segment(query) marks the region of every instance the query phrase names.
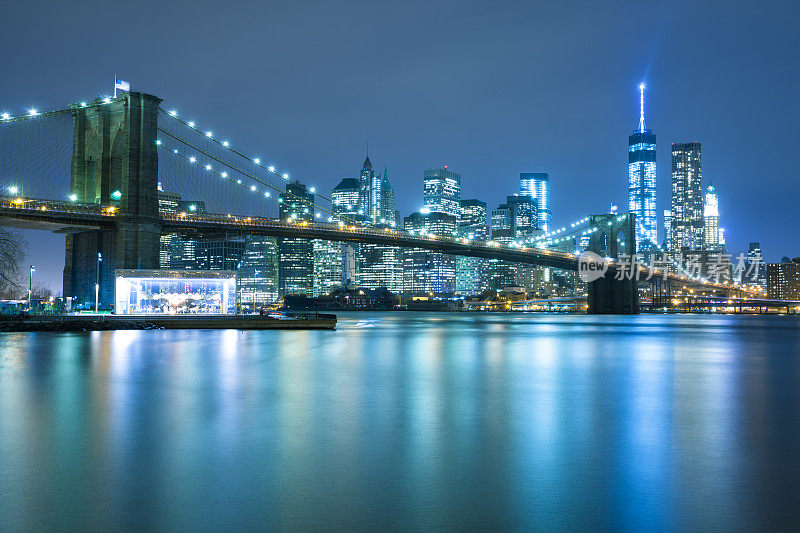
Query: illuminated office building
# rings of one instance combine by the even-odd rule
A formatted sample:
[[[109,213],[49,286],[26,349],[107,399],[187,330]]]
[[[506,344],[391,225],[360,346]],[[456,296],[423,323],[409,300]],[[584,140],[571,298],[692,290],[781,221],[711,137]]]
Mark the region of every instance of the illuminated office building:
[[[468,199],[460,201],[461,207],[460,220],[457,231],[459,237],[471,240],[488,241],[487,206],[485,202],[475,199]],[[484,259],[472,257],[456,256],[456,293],[460,295],[478,295],[484,288],[482,283]]]
[[[182,195],[179,193],[166,192],[162,190],[160,182],[157,191],[157,197],[160,212],[170,214],[177,214],[178,210],[178,204],[181,200]],[[171,240],[175,234],[161,234],[159,241],[159,268],[164,269],[170,269]]]
[[[404,287],[403,274],[403,248],[374,244],[361,243],[358,247],[357,255],[358,273],[358,285],[372,289],[385,288],[391,292],[396,293],[402,292]],[[390,227],[387,225],[376,225],[378,229]]]
[[[709,185],[706,192],[703,212],[704,228],[704,249],[715,251],[721,249],[725,239],[721,236],[722,231],[719,225],[719,201],[713,185]]]
[[[311,241],[313,249],[313,282],[312,295],[316,297],[321,295],[330,294],[333,289],[342,285],[343,253],[342,243],[316,239]]]
[[[800,300],[800,257],[791,260],[785,259],[780,263],[771,263],[766,265],[767,298],[781,300]]]
[[[669,210],[664,210],[664,227],[665,233],[664,246],[665,250],[669,251],[674,249],[672,234],[672,211],[668,209]]]
[[[529,241],[534,236],[534,232],[538,229],[539,218],[538,217],[538,204],[535,199],[527,195],[514,195],[507,197],[506,206],[511,212],[511,225],[514,240],[521,242]]]
[[[538,222],[536,226],[544,231],[549,231],[551,224],[550,193],[549,173],[520,173],[520,195],[531,197],[536,200]]]
[[[360,175],[359,215],[361,213],[368,222],[374,223],[379,219],[380,215],[381,188],[382,180],[381,175],[375,173],[372,164],[367,154]]]
[[[195,256],[196,270],[236,270],[241,261],[245,246],[245,237],[237,233],[231,233],[221,237],[207,238],[200,238],[196,241]]]
[[[483,274],[484,278],[483,283],[487,289],[499,290],[517,285],[518,265],[498,259],[489,259],[484,262]],[[514,218],[513,209],[507,204],[501,204],[498,208],[491,210],[490,218],[491,222],[491,240],[505,244],[510,244],[514,239]]]
[[[238,288],[240,305],[242,310],[248,312],[255,312],[262,306],[273,302],[278,299],[278,259],[277,240],[272,237],[248,236],[245,241],[245,245],[238,271]]]
[[[628,181],[629,211],[635,215],[636,223],[636,250],[644,252],[651,250],[657,241],[656,188],[656,135],[650,130],[645,128],[644,113],[644,83],[640,84],[640,117],[639,126],[629,137],[628,153],[629,157]]]
[[[310,295],[313,291],[313,272],[314,262],[313,245],[311,241],[307,239],[281,237],[277,239],[279,258],[279,292],[281,296],[288,294],[303,294]],[[314,194],[309,192],[304,184],[292,182],[286,185],[286,191],[279,196],[279,213],[281,221],[290,221],[296,223],[305,222],[313,222],[315,209]]]
[[[411,295],[426,295],[432,293],[438,295],[451,295],[455,293],[455,260],[454,256],[421,249],[404,249],[404,266],[403,270],[404,292]],[[425,210],[413,213],[404,219],[404,229],[414,234],[428,234],[452,237],[456,230],[457,224],[457,218],[447,213],[439,212],[432,212]]]
[[[448,170],[446,166],[444,168],[438,169],[428,169],[424,171],[424,184],[423,188],[424,202],[424,207],[434,213],[445,213],[454,217],[457,223],[461,208],[460,203],[460,174]]]
[[[702,177],[701,160],[701,144],[698,142],[672,143],[672,202],[671,207],[672,217],[671,221],[672,227],[671,231],[673,243],[673,251],[679,251],[685,248],[692,250],[699,250],[704,248],[703,198],[701,184]]]
[[[358,218],[360,191],[359,181],[354,178],[343,178],[340,182],[333,190],[331,194],[332,212],[347,220],[354,220]]]

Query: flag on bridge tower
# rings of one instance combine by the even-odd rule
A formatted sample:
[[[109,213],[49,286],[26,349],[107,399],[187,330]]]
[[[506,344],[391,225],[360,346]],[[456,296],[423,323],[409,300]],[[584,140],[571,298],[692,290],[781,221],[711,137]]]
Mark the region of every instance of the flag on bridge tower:
[[[130,91],[130,83],[126,81],[121,80],[115,76],[114,96],[116,97],[117,91],[118,90],[120,90],[128,92]]]

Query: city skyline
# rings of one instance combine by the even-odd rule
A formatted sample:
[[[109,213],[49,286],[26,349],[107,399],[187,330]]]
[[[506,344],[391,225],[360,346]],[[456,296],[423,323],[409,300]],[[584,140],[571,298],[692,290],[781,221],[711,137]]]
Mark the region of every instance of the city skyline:
[[[494,7],[466,5],[450,23],[453,39],[423,48],[414,38],[449,14],[448,8],[412,6],[406,14],[376,6],[340,11],[323,8],[308,17],[308,28],[286,41],[287,54],[263,56],[263,66],[235,70],[217,58],[235,36],[222,25],[217,39],[193,52],[196,61],[214,51],[209,67],[218,74],[210,77],[158,53],[188,35],[186,29],[153,44],[122,40],[113,53],[76,43],[47,54],[14,26],[2,38],[25,44],[6,63],[7,70],[16,72],[15,83],[3,82],[1,111],[18,112],[31,104],[43,109],[63,105],[65,91],[76,100],[110,92],[113,72],[130,81],[133,88],[167,96],[170,104],[203,124],[231,135],[234,142],[248,139],[246,149],[275,157],[306,182],[328,192],[344,177],[355,177],[367,137],[372,159],[388,166],[401,217],[422,208],[420,186],[424,169],[447,165],[462,175],[463,198],[479,198],[493,208],[517,190],[520,172],[549,172],[551,181],[553,224],[560,225],[613,204],[626,206],[624,139],[638,124],[638,82],[647,82],[647,122],[658,134],[658,184],[659,240],[664,237],[661,210],[670,204],[668,143],[697,139],[704,144],[704,177],[716,185],[729,251],[744,251],[751,240],[760,242],[769,261],[792,254],[792,179],[795,171],[785,156],[798,136],[790,128],[791,91],[772,90],[752,80],[779,79],[790,86],[797,82],[796,57],[772,55],[773,49],[792,49],[783,44],[789,34],[736,11],[704,36],[692,30],[716,16],[709,6],[694,6],[690,20],[677,24],[672,8],[648,6],[634,13],[619,6],[591,7],[574,24],[591,32],[566,51],[572,64],[569,69],[543,55],[527,56],[537,43],[560,46],[572,41],[547,29],[522,41],[506,29],[501,36],[490,22],[503,18],[514,27],[543,14],[538,8],[523,5]],[[332,31],[324,19],[355,26],[367,20],[385,22],[386,37],[407,45],[397,52],[384,43],[344,64],[323,52],[320,60],[309,55],[321,50],[307,41],[314,29],[322,42]],[[628,48],[629,35],[611,36],[588,48],[592,27],[640,27],[643,36],[637,48]],[[486,17],[490,31],[482,40],[486,54],[465,56],[466,38]],[[459,85],[455,94],[424,83],[419,73],[436,69]],[[29,258],[40,266],[36,275],[58,279],[60,267],[47,264],[44,251]],[[751,210],[752,194],[744,194],[755,175],[759,178],[758,205],[770,206],[769,215]],[[173,15],[203,26],[207,7]],[[572,18],[567,9],[556,7],[544,14],[554,25]],[[292,12],[269,13],[277,37],[283,33],[280,21]],[[64,15],[92,20],[116,11],[112,7],[92,13]],[[64,67],[63,55],[92,57],[93,61]],[[334,48],[357,46],[364,37],[361,33],[338,42]],[[9,17],[28,18],[24,6],[9,6]],[[47,245],[63,236],[27,233]],[[289,69],[298,56],[304,59],[303,71]],[[409,30],[409,19],[418,15],[422,26]],[[736,68],[715,59],[736,56]],[[326,84],[308,84],[309,76],[322,76]],[[614,57],[614,69],[597,68]],[[702,55],[685,53],[700,46],[707,52]],[[744,155],[744,151],[761,154],[757,161]],[[101,32],[104,39],[115,40],[115,34]],[[48,83],[55,73],[60,83]],[[437,128],[424,127],[435,119]],[[65,30],[52,27],[54,36]]]

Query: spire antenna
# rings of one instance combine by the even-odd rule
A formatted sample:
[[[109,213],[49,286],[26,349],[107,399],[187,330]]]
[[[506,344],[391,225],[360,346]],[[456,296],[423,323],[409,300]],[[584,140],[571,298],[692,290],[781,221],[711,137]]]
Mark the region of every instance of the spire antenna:
[[[642,134],[645,130],[644,109],[644,94],[645,84],[641,82],[639,86],[640,92],[640,118],[639,129]]]

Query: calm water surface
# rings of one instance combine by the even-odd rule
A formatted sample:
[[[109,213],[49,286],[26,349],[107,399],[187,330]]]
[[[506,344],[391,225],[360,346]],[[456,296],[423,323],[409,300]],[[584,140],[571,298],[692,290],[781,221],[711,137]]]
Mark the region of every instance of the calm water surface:
[[[800,320],[791,317],[677,316],[598,317],[533,314],[342,314],[336,332],[132,331],[56,334],[0,334],[0,531],[85,530],[264,530],[362,529],[673,530],[736,531],[792,528],[800,518]]]

